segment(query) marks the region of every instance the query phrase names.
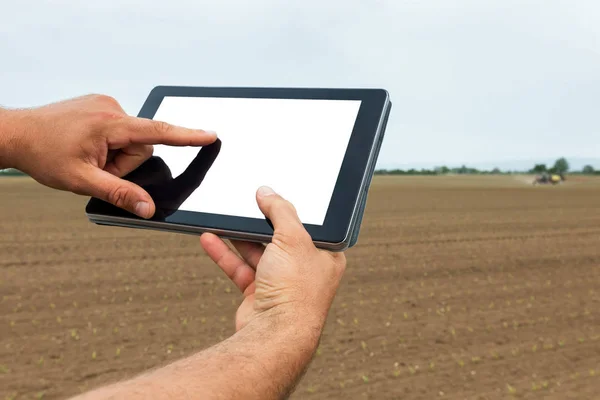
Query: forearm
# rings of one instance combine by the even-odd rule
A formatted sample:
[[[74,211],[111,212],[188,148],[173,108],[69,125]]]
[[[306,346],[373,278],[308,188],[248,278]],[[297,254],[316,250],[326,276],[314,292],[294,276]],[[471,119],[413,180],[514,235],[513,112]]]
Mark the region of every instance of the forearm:
[[[321,326],[308,324],[298,328],[296,323],[271,318],[253,321],[230,338],[202,352],[126,382],[115,384],[84,395],[80,400],[93,400],[109,398],[143,399],[147,398],[166,399],[186,398],[191,399],[279,399],[286,398],[292,391],[311,360],[318,343]]]
[[[17,151],[19,148],[20,135],[19,122],[21,119],[19,114],[17,111],[7,110],[0,107],[0,169],[9,168],[16,168]]]

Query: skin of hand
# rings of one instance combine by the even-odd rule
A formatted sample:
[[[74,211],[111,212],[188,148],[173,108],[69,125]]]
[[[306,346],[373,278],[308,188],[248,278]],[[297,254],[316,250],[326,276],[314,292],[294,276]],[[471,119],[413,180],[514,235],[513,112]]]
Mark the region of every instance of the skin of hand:
[[[203,146],[213,143],[217,137],[214,132],[181,128],[159,121],[128,116],[116,100],[105,95],[89,95],[32,109],[0,110],[0,168],[17,168],[26,173],[42,184],[54,188],[101,199],[144,218],[151,218],[155,211],[155,206],[149,194],[137,185],[120,178],[136,168],[153,154],[153,144],[164,144],[176,146]]]
[[[257,198],[260,209],[272,222],[275,228],[272,240],[266,247],[258,243],[231,241],[241,257],[236,254],[217,236],[209,233],[201,235],[201,245],[209,256],[225,273],[243,293],[244,299],[238,310],[236,318],[236,330],[240,330],[259,315],[272,311],[283,314],[288,313],[292,316],[301,317],[306,326],[314,326],[315,331],[320,333],[335,292],[331,290],[333,282],[336,288],[345,264],[344,253],[334,253],[318,250],[302,224],[293,205],[267,187],[261,187],[257,193]]]
[[[237,313],[235,334],[221,343],[194,355],[130,380],[101,388],[83,395],[77,400],[94,400],[110,398],[137,399],[284,399],[290,395],[313,357],[330,307],[344,271],[346,262],[343,253],[330,253],[317,249],[301,223],[293,206],[271,190],[263,187],[256,193],[260,210],[273,222],[274,232],[273,241],[266,246],[252,243],[233,242],[239,256],[219,238],[208,233],[201,236],[201,244],[207,253],[244,294],[244,299]]]

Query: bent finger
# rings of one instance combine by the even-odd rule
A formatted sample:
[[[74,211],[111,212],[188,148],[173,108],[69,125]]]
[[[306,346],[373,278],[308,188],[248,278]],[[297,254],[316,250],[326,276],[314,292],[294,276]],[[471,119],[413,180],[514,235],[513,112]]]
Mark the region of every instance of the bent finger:
[[[153,153],[153,146],[144,144],[132,144],[119,150],[113,159],[105,166],[104,170],[118,177],[122,177],[130,173],[151,157]]]
[[[255,278],[255,273],[253,269],[234,253],[232,249],[219,237],[211,233],[203,233],[200,238],[200,243],[207,254],[223,271],[239,289],[243,294]]]
[[[139,216],[143,218],[151,218],[155,211],[155,206],[153,201],[149,194],[139,186],[129,181],[124,180],[108,172],[98,168],[90,166],[86,171],[82,181],[77,188],[77,193],[88,195],[100,199]]]

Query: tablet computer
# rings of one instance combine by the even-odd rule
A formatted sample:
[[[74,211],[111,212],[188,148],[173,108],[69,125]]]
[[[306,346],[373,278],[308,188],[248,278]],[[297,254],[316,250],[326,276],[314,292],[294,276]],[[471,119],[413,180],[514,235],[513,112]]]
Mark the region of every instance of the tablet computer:
[[[90,200],[86,208],[87,217],[95,224],[160,230],[192,234],[211,232],[228,239],[270,242],[274,228],[257,207],[255,193],[260,186],[269,186],[295,205],[301,220],[317,247],[340,252],[356,244],[369,188],[391,108],[389,93],[382,89],[270,88],[202,87],[158,86],[151,91],[138,116],[190,128],[216,131],[219,138],[214,144],[202,147],[155,146],[153,156],[124,178],[136,183],[148,191],[156,205],[156,214],[151,219],[143,219],[95,198]]]

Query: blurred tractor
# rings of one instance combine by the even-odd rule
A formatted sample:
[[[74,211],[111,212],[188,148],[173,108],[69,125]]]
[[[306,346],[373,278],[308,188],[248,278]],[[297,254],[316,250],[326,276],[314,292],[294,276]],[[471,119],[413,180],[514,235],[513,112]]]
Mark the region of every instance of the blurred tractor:
[[[533,182],[533,185],[547,184],[556,185],[561,183],[567,179],[565,177],[563,173],[557,174],[552,174],[544,173],[536,176]]]

